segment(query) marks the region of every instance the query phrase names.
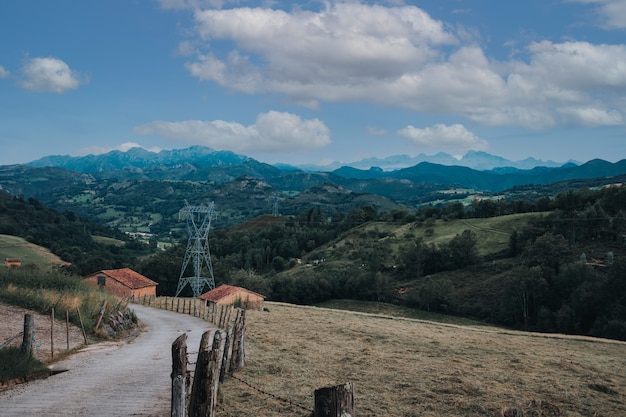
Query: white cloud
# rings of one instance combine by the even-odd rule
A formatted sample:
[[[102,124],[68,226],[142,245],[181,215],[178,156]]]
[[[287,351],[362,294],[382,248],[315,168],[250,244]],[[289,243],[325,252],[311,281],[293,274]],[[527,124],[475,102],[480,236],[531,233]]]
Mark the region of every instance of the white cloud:
[[[62,93],[68,90],[76,89],[80,85],[88,82],[88,79],[83,77],[75,71],[71,70],[69,66],[63,61],[57,58],[51,57],[39,57],[35,58],[28,58],[21,70],[22,74],[22,78],[18,85],[28,90],[36,92],[45,92]]]
[[[290,13],[280,10],[256,8],[243,8],[196,11],[195,16],[199,38],[210,45],[211,40],[223,39],[232,40],[237,46],[225,56],[201,55],[187,66],[192,73],[200,79],[211,80],[232,89],[248,92],[278,91],[297,97],[309,97],[319,86],[323,87],[319,98],[332,99],[332,89],[338,86],[359,88],[371,81],[383,80],[394,81],[408,71],[432,60],[438,53],[432,46],[455,44],[457,39],[444,29],[442,23],[432,19],[422,10],[412,6],[394,7],[373,6],[354,3],[337,3],[317,12],[297,9]]]
[[[626,28],[626,1],[622,0],[570,0],[580,3],[585,3],[597,5],[595,12],[599,17],[601,26],[606,29],[622,29]]]
[[[228,122],[220,120],[210,121],[192,120],[176,122],[155,121],[136,127],[133,132],[143,135],[156,135],[182,142],[207,146],[217,149],[225,149],[240,153],[255,152],[278,152],[291,153],[305,150],[321,148],[330,144],[330,135],[329,130],[323,122],[317,119],[303,120],[297,115],[281,112],[272,111],[258,115],[255,124],[247,126],[234,122]]]
[[[617,125],[621,125],[624,123],[623,116],[620,112],[600,108],[586,107],[573,107],[571,108],[562,108],[558,110],[564,121],[568,122],[575,125],[581,125],[591,127]]]
[[[11,73],[2,66],[0,66],[0,78],[5,78],[9,76],[10,74]]]
[[[413,6],[388,6],[361,4],[357,2],[328,2],[318,11],[295,8],[291,11],[241,7],[222,10],[195,10],[195,38],[180,45],[189,58],[186,67],[194,77],[246,94],[276,93],[285,95],[289,101],[314,109],[324,102],[366,102],[411,109],[417,112],[461,115],[477,123],[501,126],[521,126],[534,129],[544,129],[563,124],[588,125],[594,118],[596,123],[612,123],[625,120],[626,106],[623,99],[626,88],[626,46],[573,41],[558,43],[547,41],[533,43],[515,55],[515,60],[499,60],[487,56],[475,40],[481,37],[470,28],[457,27],[455,33],[443,22],[432,19],[425,11]],[[572,109],[612,109],[603,117],[591,117],[587,110],[587,117],[574,117]],[[608,0],[577,0],[615,7],[625,3]],[[233,45],[224,51],[224,45]]]
[[[408,139],[414,144],[421,148],[429,148],[447,151],[456,154],[461,154],[469,150],[483,150],[487,148],[487,142],[479,138],[460,124],[447,125],[443,124],[437,124],[433,126],[425,128],[417,128],[410,125],[398,131],[398,134]]]
[[[116,150],[120,151],[125,152],[133,148],[142,148],[149,151],[157,153],[161,151],[161,148],[155,147],[147,148],[137,143],[133,142],[126,142],[114,147],[98,146],[94,146],[86,148],[79,149],[76,153],[77,156],[93,155],[97,155],[107,153]]]

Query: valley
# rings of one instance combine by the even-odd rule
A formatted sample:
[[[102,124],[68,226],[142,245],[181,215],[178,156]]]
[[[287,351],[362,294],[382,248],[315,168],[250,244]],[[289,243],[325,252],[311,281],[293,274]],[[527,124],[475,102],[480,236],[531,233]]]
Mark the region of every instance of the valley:
[[[200,205],[216,202],[209,242],[216,282],[242,286],[265,295],[269,300],[309,305],[340,299],[383,302],[526,330],[567,333],[626,339],[626,318],[623,313],[621,272],[626,258],[624,209],[623,162],[612,164],[597,160],[554,167],[515,168],[479,171],[466,167],[438,165],[428,162],[387,172],[380,169],[359,170],[348,166],[331,172],[309,172],[292,167],[283,169],[248,159],[196,147],[181,151],[188,162],[149,152],[130,154],[115,153],[72,159],[54,158],[55,167],[10,166],[0,168],[0,183],[4,190],[28,190],[28,194],[5,194],[0,201],[7,213],[0,221],[0,232],[16,235],[48,248],[71,265],[70,272],[85,275],[100,270],[128,266],[158,281],[160,295],[173,295],[177,288],[187,231],[178,214],[185,203]],[[67,170],[73,163],[76,171]]]

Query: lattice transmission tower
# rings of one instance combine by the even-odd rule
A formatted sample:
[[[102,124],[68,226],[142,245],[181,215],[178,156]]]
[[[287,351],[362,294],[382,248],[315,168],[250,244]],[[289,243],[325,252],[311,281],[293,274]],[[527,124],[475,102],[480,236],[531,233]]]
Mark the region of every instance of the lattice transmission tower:
[[[179,211],[179,220],[186,219],[188,230],[188,242],[181,270],[176,293],[177,297],[188,283],[192,289],[194,298],[200,296],[205,286],[208,286],[210,290],[215,288],[215,284],[208,240],[208,236],[214,211],[214,203],[212,202],[208,205],[192,206],[185,200],[185,207]],[[191,260],[194,272],[193,276],[184,276],[188,266]],[[206,265],[209,274],[208,278],[203,276],[203,269]]]

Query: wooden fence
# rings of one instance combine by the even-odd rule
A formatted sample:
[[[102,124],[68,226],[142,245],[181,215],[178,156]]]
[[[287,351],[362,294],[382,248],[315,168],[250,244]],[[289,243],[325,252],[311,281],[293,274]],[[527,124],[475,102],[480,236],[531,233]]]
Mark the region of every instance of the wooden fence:
[[[207,303],[203,300],[196,298],[172,297],[162,296],[158,297],[152,296],[144,296],[146,297],[132,298],[129,301],[139,304],[198,317],[210,322],[214,324],[218,328],[226,330],[232,323],[235,319],[239,311],[243,311],[242,309],[233,307],[232,305],[218,305],[214,303]]]
[[[214,417],[217,413],[219,384],[228,376],[241,380],[233,374],[245,365],[246,310],[229,306],[205,305],[203,300],[167,297],[146,297],[134,301],[142,304],[203,318],[215,324],[219,328],[207,331],[202,335],[194,370],[189,369],[187,345],[187,334],[183,333],[171,345],[172,360],[171,387],[171,417]],[[314,407],[311,417],[354,417],[354,383],[346,383],[340,385],[320,388],[314,391]]]
[[[198,351],[194,371],[190,370],[187,347],[187,334],[183,333],[172,343],[171,402],[171,417],[214,417],[217,413],[219,384],[228,376],[238,379],[233,374],[245,365],[246,310],[227,305],[218,305],[194,298],[163,297],[147,296],[129,300],[136,303],[198,317],[213,323],[217,328],[203,333]],[[350,383],[316,389],[314,393],[314,407],[312,417],[354,417],[354,384]]]
[[[172,382],[171,415],[176,417],[193,416],[204,416],[213,417],[216,412],[219,384],[227,374],[231,374],[244,365],[245,361],[245,330],[246,310],[236,309],[235,317],[231,324],[225,330],[219,329],[212,329],[203,333],[201,340],[193,373],[188,370],[187,345],[186,346],[187,334],[183,333],[172,343]]]
[[[22,331],[9,338],[0,344],[0,349],[13,345],[16,340],[22,338],[21,348],[22,352],[28,356],[34,356],[37,352],[37,356],[45,358],[47,354],[47,350],[40,350],[39,346],[46,343],[42,340],[35,340],[35,329],[34,318],[32,314],[24,314],[24,326]],[[49,341],[50,351],[50,358],[53,359],[55,354],[55,309],[52,307],[50,317],[50,337]],[[69,312],[65,311],[65,332],[66,346],[65,350],[70,350],[70,331]],[[81,320],[81,328],[84,339],[84,343],[88,344],[87,337]],[[57,347],[57,351],[64,349]],[[79,317],[81,312],[78,311]]]

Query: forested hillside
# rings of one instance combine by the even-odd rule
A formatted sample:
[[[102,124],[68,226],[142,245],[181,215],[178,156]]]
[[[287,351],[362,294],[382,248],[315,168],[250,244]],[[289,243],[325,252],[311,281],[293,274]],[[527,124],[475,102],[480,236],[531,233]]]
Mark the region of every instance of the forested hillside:
[[[432,311],[456,314],[523,329],[593,335],[626,340],[626,186],[612,186],[594,190],[585,189],[535,201],[478,201],[467,207],[457,203],[439,207],[425,206],[416,211],[378,212],[370,207],[331,216],[315,209],[287,218],[263,217],[252,223],[228,230],[215,231],[210,240],[216,281],[245,286],[266,295],[272,300],[306,304],[341,298],[392,302]],[[160,279],[160,290],[172,293],[175,289],[184,248],[180,246],[155,256],[143,265],[142,272]]]
[[[46,207],[34,198],[25,199],[20,196],[14,197],[0,190],[0,234],[12,235],[22,237],[31,242],[49,249],[64,261],[72,264],[66,269],[82,276],[102,269],[115,268],[132,265],[137,262],[138,256],[144,256],[154,251],[156,247],[156,242],[151,246],[130,238],[126,234],[98,223],[86,220],[69,211],[60,212]],[[118,244],[106,244],[100,243],[93,237],[109,237]]]

